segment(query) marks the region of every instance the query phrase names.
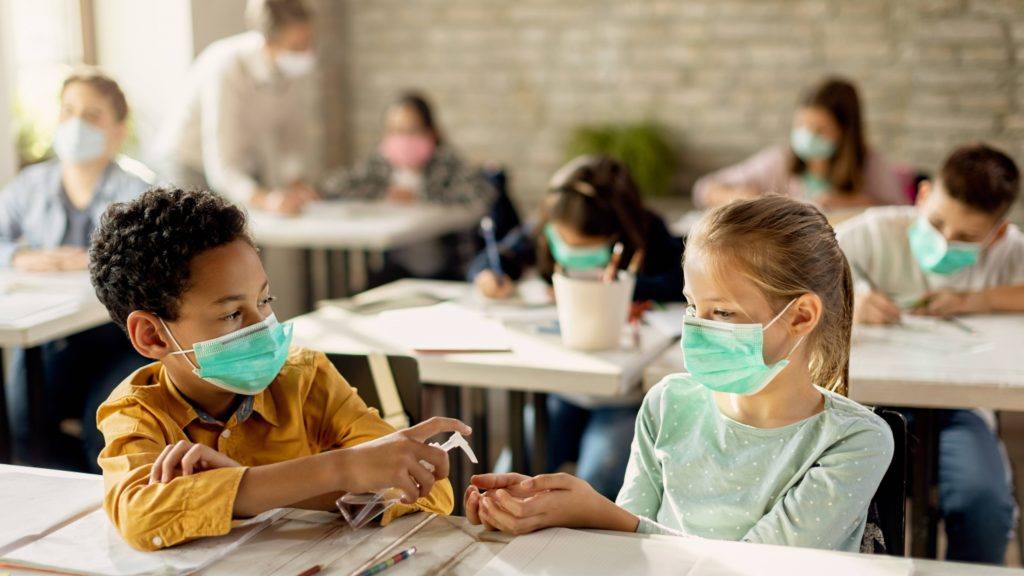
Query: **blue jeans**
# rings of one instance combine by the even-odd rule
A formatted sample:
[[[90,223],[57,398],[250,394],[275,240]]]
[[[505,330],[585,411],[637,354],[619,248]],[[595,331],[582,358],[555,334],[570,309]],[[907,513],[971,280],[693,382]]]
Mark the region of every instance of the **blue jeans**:
[[[97,457],[105,442],[97,428],[95,416],[99,405],[105,401],[113,389],[134,370],[150,362],[136,353],[125,333],[112,322],[41,346],[44,395],[48,406],[48,416],[45,429],[31,430],[28,413],[27,376],[25,370],[25,355],[23,350],[16,350],[8,371],[7,388],[8,411],[11,424],[15,458],[26,460],[28,440],[34,435],[48,435],[52,452],[44,455],[45,461],[31,463],[35,465],[98,472]],[[82,438],[80,443],[58,432],[57,423],[67,418],[80,419],[82,426]]]
[[[980,416],[970,410],[939,410],[936,415],[939,438],[938,465],[939,507],[944,522],[948,545],[946,559],[955,561],[1003,564],[1009,537],[1014,523],[1015,503],[1000,442],[996,434]],[[915,410],[902,411],[912,420]]]
[[[555,470],[564,463],[576,461],[577,465],[576,475],[586,481],[605,497],[614,500],[620,490],[628,461],[639,405],[596,408],[592,410],[581,407],[562,397],[552,394],[547,397],[547,405],[549,428],[547,465],[549,470]]]

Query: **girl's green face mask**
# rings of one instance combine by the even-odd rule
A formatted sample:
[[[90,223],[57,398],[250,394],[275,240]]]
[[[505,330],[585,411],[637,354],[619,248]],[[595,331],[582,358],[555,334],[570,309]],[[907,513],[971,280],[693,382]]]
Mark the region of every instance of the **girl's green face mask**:
[[[280,371],[287,358],[292,338],[292,323],[280,324],[272,313],[264,320],[218,338],[195,343],[191,350],[183,350],[165,323],[160,320],[178,350],[171,355],[182,354],[193,368],[193,373],[209,383],[232,392],[245,395],[256,395],[268,387]],[[197,366],[186,355],[190,352],[195,354]]]
[[[584,248],[570,246],[560,236],[552,223],[548,222],[545,226],[544,231],[553,259],[565,269],[579,269],[600,268],[606,266],[610,260],[612,251],[610,245]]]
[[[795,300],[793,300],[766,325],[756,324],[736,324],[698,318],[692,314],[692,308],[688,309],[684,322],[681,344],[684,355],[684,364],[693,380],[713,391],[743,395],[753,395],[765,388],[789,363],[788,357],[799,346],[803,339],[798,340],[785,358],[771,365],[765,365],[763,353],[763,333],[787,311]]]

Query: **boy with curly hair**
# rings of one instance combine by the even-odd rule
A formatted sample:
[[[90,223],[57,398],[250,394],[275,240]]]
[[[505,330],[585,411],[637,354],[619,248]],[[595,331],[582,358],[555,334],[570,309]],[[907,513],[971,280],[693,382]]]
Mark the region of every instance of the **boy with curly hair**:
[[[124,538],[137,549],[153,550],[198,538],[228,533],[234,518],[252,516],[280,506],[330,510],[340,493],[376,491],[395,486],[404,493],[403,504],[389,509],[382,522],[417,509],[449,514],[453,504],[446,453],[423,442],[440,432],[471,432],[458,420],[436,418],[398,433],[359,398],[322,353],[291,347],[291,325],[278,323],[272,309],[273,296],[242,211],[211,192],[153,189],[131,202],[113,205],[106,213],[90,248],[90,271],[96,293],[141,355],[156,361],[130,375],[99,409],[97,420],[106,444],[99,458],[105,481],[105,510]]]

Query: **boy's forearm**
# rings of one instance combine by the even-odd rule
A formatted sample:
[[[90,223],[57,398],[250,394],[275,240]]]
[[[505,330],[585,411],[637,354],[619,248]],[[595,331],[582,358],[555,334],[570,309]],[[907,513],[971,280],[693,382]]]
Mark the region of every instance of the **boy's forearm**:
[[[988,289],[982,292],[990,312],[1024,312],[1024,285],[1017,285],[1015,286],[1001,286]]]
[[[274,508],[294,506],[309,503],[313,500],[338,490],[337,478],[331,473],[331,460],[337,455],[336,451],[265,465],[252,467],[247,470],[239,485],[233,508],[233,514],[237,517],[250,517]]]

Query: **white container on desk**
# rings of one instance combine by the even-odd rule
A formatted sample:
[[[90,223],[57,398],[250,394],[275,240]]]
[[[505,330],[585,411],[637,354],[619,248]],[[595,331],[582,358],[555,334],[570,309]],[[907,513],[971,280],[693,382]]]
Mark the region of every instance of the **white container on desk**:
[[[635,277],[624,270],[619,272],[615,282],[604,282],[598,277],[576,277],[555,273],[553,281],[562,342],[566,347],[577,350],[610,350],[619,348],[623,329],[627,321],[635,285]]]

